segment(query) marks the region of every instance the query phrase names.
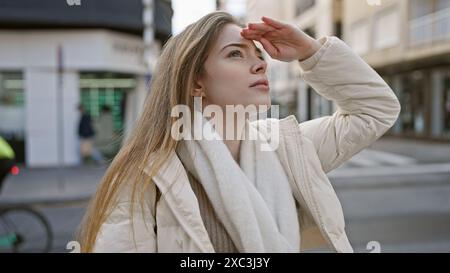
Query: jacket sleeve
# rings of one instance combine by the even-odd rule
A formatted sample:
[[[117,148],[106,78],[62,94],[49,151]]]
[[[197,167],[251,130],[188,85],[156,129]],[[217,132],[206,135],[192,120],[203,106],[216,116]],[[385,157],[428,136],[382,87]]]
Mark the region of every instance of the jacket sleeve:
[[[393,126],[398,117],[401,109],[399,101],[391,89],[379,75],[342,41],[335,37],[325,37],[319,40],[323,46],[310,58],[300,63],[303,79],[321,96],[336,103],[338,109],[331,116],[327,116],[300,123],[299,127],[303,135],[313,142],[323,168],[326,173],[336,168],[356,154],[374,142]]]
[[[118,202],[106,220],[102,225],[96,240],[93,252],[142,252],[153,253],[157,252],[156,246],[155,223],[155,207],[156,193],[155,186],[153,185],[146,190],[145,201],[143,207],[139,201],[134,201],[133,214],[130,213],[131,205],[131,195],[129,191],[125,191],[121,192]],[[140,196],[139,190],[136,197]]]

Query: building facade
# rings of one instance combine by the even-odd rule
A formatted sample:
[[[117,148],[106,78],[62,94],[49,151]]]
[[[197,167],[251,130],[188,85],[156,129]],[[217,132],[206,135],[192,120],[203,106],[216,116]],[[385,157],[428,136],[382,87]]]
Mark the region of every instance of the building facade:
[[[347,43],[356,51],[373,67],[380,73],[393,89],[401,102],[402,110],[399,119],[389,133],[396,136],[442,141],[450,141],[450,0],[382,0],[379,5],[370,5],[365,1],[344,0],[343,7],[344,36]]]
[[[341,38],[342,34],[342,0],[296,0],[294,4],[293,10],[295,10],[294,23],[307,33],[316,39],[327,36],[336,36]],[[304,81],[298,80],[297,83],[297,113],[300,121],[304,121],[313,119],[332,114],[336,109],[335,104],[319,95],[309,86]]]
[[[144,4],[149,1],[135,0],[128,1],[126,6],[119,0],[79,1],[20,1],[4,0],[0,9],[0,132],[13,146],[17,153],[18,159],[30,167],[46,167],[60,164],[75,165],[79,163],[79,152],[77,130],[79,118],[77,106],[81,103],[94,119],[98,117],[103,106],[109,106],[112,110],[114,126],[118,136],[125,135],[130,131],[148,91],[148,83],[152,73],[148,66],[155,62],[145,60],[144,30],[151,26],[155,42],[160,46],[169,38],[167,22],[164,18],[171,17],[171,1],[154,1],[152,6],[155,13],[153,23],[144,27]],[[120,136],[113,145],[120,147]]]

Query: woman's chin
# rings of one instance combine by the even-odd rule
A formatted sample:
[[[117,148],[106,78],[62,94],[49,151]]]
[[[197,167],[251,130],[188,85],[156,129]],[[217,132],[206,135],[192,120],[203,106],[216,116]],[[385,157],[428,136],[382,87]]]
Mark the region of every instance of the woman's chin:
[[[271,102],[270,97],[269,99],[261,100],[258,101],[254,103],[248,104],[251,105],[255,110],[256,108],[257,113],[259,114],[263,113],[268,112],[271,107]]]
[[[271,100],[270,96],[266,96],[268,97],[262,97],[261,100],[256,103],[256,105],[259,110],[260,111],[264,112],[270,109],[271,105]]]

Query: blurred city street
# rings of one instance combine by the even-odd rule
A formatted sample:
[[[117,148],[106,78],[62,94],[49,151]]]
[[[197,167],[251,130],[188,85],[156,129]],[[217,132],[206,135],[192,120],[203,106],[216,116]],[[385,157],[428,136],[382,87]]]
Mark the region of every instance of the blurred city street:
[[[0,194],[0,206],[3,204],[34,204],[37,210],[43,213],[48,219],[52,228],[54,237],[53,252],[69,252],[66,248],[67,243],[73,239],[75,231],[79,225],[85,211],[89,198],[95,191],[98,184],[106,169],[104,166],[85,166],[83,167],[73,167],[60,170],[56,168],[36,169],[21,169],[19,176],[10,176],[5,183]]]
[[[401,140],[387,137],[381,139],[337,169],[328,174],[337,192],[342,204],[346,218],[347,232],[356,252],[369,252],[366,245],[373,240],[379,242],[382,252],[450,252],[450,188],[450,144],[433,143],[413,140]],[[57,169],[23,169],[19,175],[8,178],[0,197],[0,202],[13,203],[35,202],[49,220],[53,229],[55,238],[53,252],[70,252],[66,248],[67,243],[73,239],[73,235],[83,216],[88,201],[107,167],[94,165],[78,168],[66,168],[61,172]],[[61,183],[59,178],[61,174],[64,179]]]
[[[337,192],[342,204],[346,218],[347,232],[350,240],[353,244],[356,252],[369,252],[366,245],[373,240],[379,242],[382,252],[450,252],[450,145],[394,139],[383,139],[371,145],[371,149],[363,151],[343,166],[331,172],[329,176]],[[358,161],[365,163],[358,166]]]

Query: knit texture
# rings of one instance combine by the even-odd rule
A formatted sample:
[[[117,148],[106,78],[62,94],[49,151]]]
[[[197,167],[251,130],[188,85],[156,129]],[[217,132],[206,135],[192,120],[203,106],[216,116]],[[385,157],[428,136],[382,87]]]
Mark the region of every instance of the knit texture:
[[[206,194],[201,184],[195,178],[189,171],[188,176],[190,184],[198,200],[200,211],[201,216],[211,241],[216,253],[239,253],[235,246],[231,238],[218,218],[213,208],[211,203]]]

